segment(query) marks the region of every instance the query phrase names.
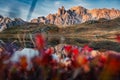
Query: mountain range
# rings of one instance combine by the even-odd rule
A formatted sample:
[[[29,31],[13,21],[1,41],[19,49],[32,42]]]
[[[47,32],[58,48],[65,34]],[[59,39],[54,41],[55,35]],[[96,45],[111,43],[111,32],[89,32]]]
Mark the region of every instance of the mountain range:
[[[40,17],[39,17],[36,19],[32,19],[31,22],[34,23],[40,23],[51,24],[66,26],[75,24],[79,24],[85,22],[89,20],[97,20],[101,18],[104,18],[109,20],[112,19],[119,17],[120,17],[120,10],[112,8],[112,9],[103,8],[101,9],[94,9],[90,10],[85,8],[81,6],[76,6],[71,8],[67,10],[63,7],[65,6],[62,6],[60,9],[59,7],[57,13],[53,14],[50,14],[45,17],[44,16]]]
[[[104,18],[108,20],[114,19],[115,18],[120,17],[120,10],[112,8],[112,9],[103,8],[101,9],[94,9],[90,10],[85,8],[81,6],[76,6],[71,8],[67,10],[64,7],[63,5],[60,9],[59,7],[57,13],[54,14],[50,14],[45,17],[43,16],[31,20],[30,23],[40,23],[49,24],[53,24],[59,26],[67,26],[71,25],[85,23],[83,22],[94,20],[98,20],[102,18]],[[7,28],[11,27],[16,26],[22,25],[27,23],[28,22],[21,19],[22,18],[17,18],[11,19],[7,17],[4,17],[0,15],[0,32],[6,29]]]

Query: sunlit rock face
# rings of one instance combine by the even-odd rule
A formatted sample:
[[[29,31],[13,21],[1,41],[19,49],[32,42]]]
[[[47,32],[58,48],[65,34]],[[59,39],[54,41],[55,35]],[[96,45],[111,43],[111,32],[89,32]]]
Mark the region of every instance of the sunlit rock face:
[[[13,20],[7,17],[4,17],[0,15],[0,32],[8,28],[16,26],[25,24],[26,22],[19,18],[14,18]]]
[[[101,9],[94,9],[90,10],[85,8],[81,6],[76,6],[71,8],[67,10],[66,11],[63,5],[60,9],[59,7],[58,10],[56,14],[49,14],[46,18],[45,16],[43,20],[43,17],[39,17],[36,19],[31,20],[31,22],[38,23],[42,22],[46,24],[46,23],[49,24],[61,25],[65,26],[75,24],[79,24],[89,20],[97,20],[101,18],[104,18],[110,20],[108,19],[113,19],[119,17],[120,17],[120,10],[114,9],[115,8],[109,9],[105,8]]]

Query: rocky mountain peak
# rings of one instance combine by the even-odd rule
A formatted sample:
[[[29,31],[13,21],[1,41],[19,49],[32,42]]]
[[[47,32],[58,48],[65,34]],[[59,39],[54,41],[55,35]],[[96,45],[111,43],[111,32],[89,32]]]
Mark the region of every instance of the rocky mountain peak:
[[[39,17],[40,18],[35,19],[32,20],[33,23],[33,20],[36,22],[34,23],[38,23],[42,22],[46,24],[46,23],[51,24],[60,25],[65,26],[74,24],[78,24],[82,23],[86,21],[93,20],[99,20],[101,18],[109,19],[113,19],[119,17],[120,17],[120,10],[112,8],[112,9],[103,8],[101,9],[94,9],[90,10],[85,8],[81,6],[75,6],[67,10],[63,7],[65,6],[62,6],[60,9],[59,7],[57,13],[53,14],[49,14],[46,18],[45,16],[44,19]]]
[[[58,8],[58,13],[57,11],[58,16],[64,15],[66,11],[63,5],[61,8]]]
[[[76,14],[82,15],[86,14],[87,10],[87,9],[81,6],[74,6],[76,7],[72,7],[70,10],[74,11]]]
[[[76,10],[74,11],[78,10],[82,10],[87,9],[81,6],[75,6],[71,8],[69,9],[72,10]]]
[[[13,20],[8,17],[4,17],[0,15],[0,32],[7,28],[11,27],[25,24],[26,22],[21,19],[22,18],[14,18]]]

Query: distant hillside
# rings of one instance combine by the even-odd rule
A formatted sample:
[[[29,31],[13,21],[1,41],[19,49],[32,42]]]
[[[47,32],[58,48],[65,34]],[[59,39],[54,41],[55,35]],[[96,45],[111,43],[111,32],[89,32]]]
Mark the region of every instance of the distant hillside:
[[[117,19],[109,20],[101,19],[97,21],[91,20],[84,23],[78,25],[70,26],[64,28],[60,28],[63,35],[65,35],[71,37],[77,37],[93,41],[102,41],[104,40],[117,41],[115,40],[116,34],[120,34],[120,18],[115,18]]]
[[[104,39],[108,40],[108,39],[112,41],[114,41],[115,35],[120,33],[120,18],[112,19],[114,20],[109,20],[102,18],[96,21],[97,20],[90,20],[84,23],[70,26],[66,27],[60,28],[54,25],[50,24],[44,24],[40,23],[42,24],[32,23],[28,23],[24,25],[16,27],[14,27],[7,29],[0,33],[0,37],[5,37],[5,35],[9,36],[10,35],[22,34],[26,32],[27,33],[31,33],[33,34],[37,32],[48,32],[46,33],[50,36],[54,36],[61,35],[68,37],[79,37],[84,38],[90,40],[96,41],[97,39],[97,41],[106,40]]]
[[[120,45],[116,40],[116,34],[120,34],[120,18],[116,18],[111,20],[107,20],[107,19],[102,18],[98,20],[90,20],[83,23],[65,27],[62,28],[55,25],[50,24],[36,23],[28,23],[21,26],[12,27],[7,29],[0,33],[0,39],[1,39],[5,41],[13,40],[11,41],[18,40],[18,42],[20,37],[22,41],[24,38],[24,34],[26,34],[25,39],[28,45],[30,45],[30,41],[31,42],[29,34],[31,34],[34,38],[34,34],[39,32],[40,33],[44,32],[44,33],[46,36],[47,44],[55,45],[60,43],[64,43],[76,45],[82,46],[86,44],[88,44],[92,47],[96,49],[106,49],[118,51],[120,52]]]

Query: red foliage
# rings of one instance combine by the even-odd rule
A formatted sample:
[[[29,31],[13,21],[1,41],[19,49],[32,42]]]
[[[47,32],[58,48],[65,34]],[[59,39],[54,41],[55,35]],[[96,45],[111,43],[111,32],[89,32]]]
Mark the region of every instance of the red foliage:
[[[101,55],[99,61],[103,63],[105,63],[107,59],[105,56]]]
[[[43,56],[41,61],[43,65],[48,65],[52,59],[52,56],[51,56],[53,52],[52,48],[50,48],[46,50]]]
[[[76,57],[79,53],[79,52],[78,48],[76,48],[72,50],[73,53]]]
[[[64,48],[66,52],[70,53],[72,49],[72,46],[70,45],[66,45]]]
[[[118,70],[119,72],[120,68],[119,69],[120,65],[120,61],[113,57],[114,58],[111,58],[107,66],[107,70],[108,69],[113,73],[117,73]]]
[[[41,65],[41,58],[42,57],[39,56],[35,57],[33,64],[34,63],[35,63],[39,65]]]
[[[22,56],[20,59],[20,64],[22,69],[25,70],[26,70],[27,66],[28,65],[26,56]]]
[[[92,52],[90,51],[94,50],[87,45],[86,45],[83,47],[83,51],[85,51]]]
[[[84,57],[82,63],[82,64],[86,64],[88,62],[87,58]]]
[[[45,40],[43,36],[44,35],[38,34],[35,36],[35,43],[38,50],[40,50],[44,48],[45,44]]]
[[[119,43],[120,41],[120,34],[117,34],[116,37],[116,39]]]
[[[46,55],[51,55],[53,53],[53,49],[52,48],[48,48],[45,52]]]

